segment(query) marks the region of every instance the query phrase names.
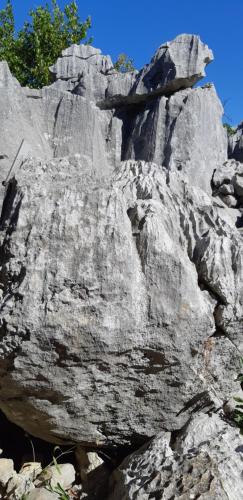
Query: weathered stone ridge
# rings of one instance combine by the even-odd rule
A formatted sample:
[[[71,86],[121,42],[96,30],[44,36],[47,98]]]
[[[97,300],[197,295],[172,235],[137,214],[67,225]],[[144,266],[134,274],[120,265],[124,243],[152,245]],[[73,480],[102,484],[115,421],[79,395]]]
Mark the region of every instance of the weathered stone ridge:
[[[149,64],[140,71],[123,74],[115,71],[111,59],[93,47],[75,45],[65,50],[51,69],[54,80],[50,86],[37,90],[22,88],[10,72],[5,62],[0,62],[0,107],[2,111],[2,130],[0,136],[1,180],[5,179],[20,142],[24,138],[29,144],[29,152],[12,171],[2,192],[3,202],[0,224],[1,267],[0,272],[0,407],[7,417],[33,435],[54,443],[79,443],[90,449],[125,446],[136,446],[157,435],[149,446],[124,463],[110,499],[139,498],[188,498],[189,493],[203,499],[223,498],[238,499],[241,482],[231,491],[228,471],[226,486],[220,484],[227,465],[220,465],[220,452],[236,466],[236,477],[240,471],[241,449],[235,460],[227,454],[226,440],[237,441],[237,435],[222,419],[225,407],[240,390],[238,381],[243,335],[243,267],[242,216],[243,196],[241,160],[227,159],[227,134],[222,124],[223,109],[212,84],[192,88],[205,74],[205,67],[213,58],[212,52],[196,35],[181,35],[173,41],[162,44]],[[156,455],[159,465],[151,469],[151,483],[147,492],[140,474],[128,484],[131,471],[144,462],[144,477]],[[207,446],[198,441],[192,456],[188,442],[194,438],[200,422],[205,423]],[[185,480],[179,489],[178,484],[184,474]],[[207,465],[216,479],[207,474]],[[197,486],[195,476],[201,478]],[[161,477],[153,483],[156,474]]]
[[[210,180],[215,169],[227,159],[227,146],[226,133],[221,124],[222,108],[213,87],[174,92],[181,88],[190,87],[204,75],[205,65],[212,60],[212,53],[196,36],[182,35],[171,42],[161,47],[156,53],[150,64],[140,71],[123,74],[115,72],[110,57],[101,55],[100,50],[87,46],[74,46],[63,51],[63,55],[51,69],[56,81],[50,86],[40,90],[22,89],[16,80],[12,78],[6,65],[2,62],[1,83],[3,89],[0,96],[1,102],[3,129],[0,139],[0,149],[7,158],[1,160],[2,179],[6,177],[9,163],[13,158],[21,140],[24,136],[29,141],[31,154],[46,159],[79,153],[85,165],[94,170],[100,162],[105,168],[118,166],[121,160],[131,159],[151,161],[169,169],[182,170],[190,176],[191,182],[210,191]],[[102,98],[109,109],[100,111],[96,104],[100,105]],[[171,87],[170,92],[164,90],[169,84]],[[161,97],[156,97],[158,90]],[[141,95],[141,87],[145,91]],[[119,104],[120,95],[123,100]]]

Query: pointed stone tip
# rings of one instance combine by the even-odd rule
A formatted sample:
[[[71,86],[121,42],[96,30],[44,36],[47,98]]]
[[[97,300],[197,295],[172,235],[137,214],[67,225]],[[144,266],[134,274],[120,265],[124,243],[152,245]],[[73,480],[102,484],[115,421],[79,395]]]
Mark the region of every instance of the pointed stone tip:
[[[19,82],[18,81],[12,74],[9,68],[7,61],[3,60],[4,61],[0,61],[0,87],[19,86],[20,86]]]

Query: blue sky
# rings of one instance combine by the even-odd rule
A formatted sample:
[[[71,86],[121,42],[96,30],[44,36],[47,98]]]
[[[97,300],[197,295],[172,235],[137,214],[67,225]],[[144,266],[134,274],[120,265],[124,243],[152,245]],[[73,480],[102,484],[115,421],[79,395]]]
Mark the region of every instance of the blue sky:
[[[231,0],[231,2],[224,0],[154,0],[150,1],[146,0],[78,0],[81,18],[91,15],[92,19],[92,34],[94,38],[93,45],[102,49],[103,53],[111,55],[114,60],[120,52],[124,52],[134,59],[135,64],[138,69],[144,64],[149,61],[157,47],[164,42],[172,39],[179,33],[192,33],[199,34],[201,38],[214,52],[215,60],[207,69],[208,76],[206,80],[214,83],[222,101],[226,102],[225,111],[227,116],[225,120],[234,125],[243,120],[243,35],[242,31],[243,21],[243,0]],[[26,18],[29,9],[46,3],[45,0],[13,0],[17,23],[19,27]],[[59,4],[62,8],[69,0],[59,0]],[[0,0],[0,7],[5,6],[5,0]]]

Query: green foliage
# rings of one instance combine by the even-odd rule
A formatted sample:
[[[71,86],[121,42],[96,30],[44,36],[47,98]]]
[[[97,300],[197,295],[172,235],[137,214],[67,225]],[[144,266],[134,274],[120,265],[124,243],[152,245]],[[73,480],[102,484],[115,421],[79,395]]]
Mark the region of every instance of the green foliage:
[[[61,476],[61,469],[59,463],[58,465],[58,460],[65,455],[72,453],[74,451],[75,447],[71,447],[71,448],[63,452],[59,446],[55,446],[53,452],[52,460],[50,464],[47,465],[42,471],[41,475],[45,478],[45,476],[47,476],[44,480],[44,482],[43,487],[50,492],[58,494],[58,496],[59,500],[70,500],[70,496],[68,494],[63,488],[59,482],[54,486],[51,485],[51,478],[48,477],[48,469],[51,465],[54,465],[59,475],[60,474]]]
[[[14,40],[14,34],[15,28],[13,10],[10,0],[7,0],[6,8],[0,11],[0,57],[1,61],[6,55],[9,59],[13,50]]]
[[[235,128],[234,128],[227,123],[224,123],[223,125],[227,132],[228,136],[234,135],[235,131]]]
[[[81,22],[78,12],[78,7],[76,1],[71,1],[62,11],[56,0],[51,0],[51,3],[34,9],[29,12],[30,20],[25,22],[23,27],[16,35],[15,30],[15,24],[11,0],[7,0],[6,7],[0,11],[0,60],[4,59],[8,62],[11,72],[15,75],[22,85],[38,88],[47,85],[51,82],[51,77],[49,72],[49,68],[56,60],[60,55],[62,50],[75,43],[79,45],[81,41],[86,39],[86,43],[91,43],[91,39],[87,39],[87,33],[91,25],[91,20],[89,16],[84,22]]]
[[[131,72],[135,70],[134,63],[134,61],[127,56],[127,55],[123,53],[121,54],[120,54],[117,60],[114,64],[114,68],[118,71],[122,73]]]
[[[58,496],[59,500],[70,500],[70,496],[66,492],[60,484],[61,483],[56,483],[58,484],[54,487],[50,486],[51,485],[47,486],[46,485],[46,489],[51,492],[54,493],[58,494]]]

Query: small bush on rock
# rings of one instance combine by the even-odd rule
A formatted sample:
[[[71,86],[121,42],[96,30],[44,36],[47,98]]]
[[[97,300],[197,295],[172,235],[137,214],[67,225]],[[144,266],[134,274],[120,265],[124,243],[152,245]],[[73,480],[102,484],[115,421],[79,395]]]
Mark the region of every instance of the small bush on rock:
[[[117,60],[114,64],[114,68],[118,71],[122,73],[130,72],[135,70],[134,63],[134,61],[125,54],[123,53],[121,54],[120,54]]]
[[[235,128],[234,128],[227,123],[224,123],[223,125],[227,132],[228,136],[234,135],[235,131]]]

